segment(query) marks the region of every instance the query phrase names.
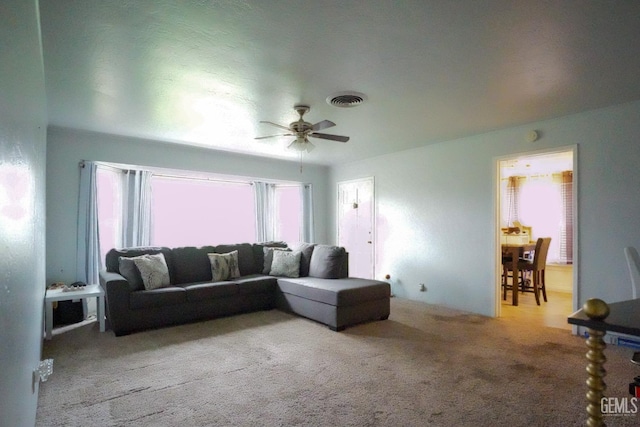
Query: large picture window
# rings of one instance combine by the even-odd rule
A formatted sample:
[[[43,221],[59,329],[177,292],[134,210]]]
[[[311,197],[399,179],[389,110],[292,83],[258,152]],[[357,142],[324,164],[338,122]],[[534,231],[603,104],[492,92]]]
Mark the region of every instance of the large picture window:
[[[135,246],[197,246],[278,240],[289,242],[313,241],[313,216],[311,200],[311,185],[299,183],[272,183],[265,181],[253,181],[221,176],[197,174],[175,174],[171,171],[159,170],[142,170],[132,166],[94,162],[97,200],[97,240],[99,244],[100,259],[104,260],[106,254],[110,249]]]
[[[96,169],[97,189],[98,196],[97,201],[99,236],[100,259],[104,260],[107,252],[112,248],[121,246],[122,224],[122,184],[123,174],[122,170],[101,166]]]
[[[284,241],[288,243],[302,241],[302,197],[301,186],[297,186],[276,185],[274,190],[275,202],[275,240]]]
[[[151,181],[152,199],[151,244],[155,246],[198,246],[230,243],[251,242],[255,241],[255,203],[251,183],[243,183],[154,175]]]

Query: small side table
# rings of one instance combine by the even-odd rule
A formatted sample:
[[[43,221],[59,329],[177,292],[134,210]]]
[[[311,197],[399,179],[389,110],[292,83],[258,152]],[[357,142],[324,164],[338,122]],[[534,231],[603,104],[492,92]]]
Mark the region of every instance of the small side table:
[[[84,289],[64,292],[62,289],[47,290],[45,294],[45,324],[46,340],[52,339],[53,317],[53,302],[60,301],[94,298],[97,298],[97,316],[100,327],[100,332],[105,332],[105,308],[104,291],[100,284],[87,285]]]

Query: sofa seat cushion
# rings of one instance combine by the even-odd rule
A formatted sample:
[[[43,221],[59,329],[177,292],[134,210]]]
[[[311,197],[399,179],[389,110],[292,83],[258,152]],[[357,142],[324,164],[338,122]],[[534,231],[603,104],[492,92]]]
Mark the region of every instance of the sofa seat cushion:
[[[186,291],[188,301],[197,301],[214,299],[236,295],[239,293],[237,283],[234,281],[222,281],[218,282],[209,282],[184,285],[183,287]]]
[[[320,302],[335,306],[350,306],[359,304],[368,301],[390,298],[391,293],[389,284],[385,282],[374,280],[355,278],[334,279],[334,280],[316,278],[312,277],[306,277],[304,278],[279,278],[277,281],[278,285],[278,289],[282,292],[294,295],[311,300]]]
[[[130,309],[139,309],[160,307],[185,303],[187,300],[185,288],[177,287],[166,287],[150,290],[143,290],[130,293]]]
[[[277,281],[275,277],[267,276],[259,274],[252,275],[246,276],[233,280],[237,283],[239,292],[241,294],[270,293],[275,291]]]

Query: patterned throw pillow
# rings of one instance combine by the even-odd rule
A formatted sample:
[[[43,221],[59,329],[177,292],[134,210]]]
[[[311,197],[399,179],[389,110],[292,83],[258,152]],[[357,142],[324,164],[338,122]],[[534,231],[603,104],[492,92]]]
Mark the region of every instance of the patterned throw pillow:
[[[131,258],[134,262],[140,273],[145,289],[150,290],[168,286],[170,285],[170,278],[166,261],[163,254],[150,255],[147,254]]]
[[[299,277],[301,253],[300,251],[273,251],[273,261],[271,267],[270,275],[275,276],[279,276],[295,278]]]
[[[290,251],[290,248],[278,247],[264,247],[263,250],[264,255],[264,259],[263,274],[269,275],[271,270],[273,259],[273,255],[275,251]]]
[[[236,250],[231,252],[222,254],[212,253],[207,253],[211,265],[212,281],[222,281],[240,277],[238,258],[238,251]]]

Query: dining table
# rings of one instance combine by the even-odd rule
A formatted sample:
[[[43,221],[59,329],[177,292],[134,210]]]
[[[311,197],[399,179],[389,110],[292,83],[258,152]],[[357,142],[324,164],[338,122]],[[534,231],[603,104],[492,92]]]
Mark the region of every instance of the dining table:
[[[518,264],[518,260],[527,252],[535,251],[536,242],[520,243],[512,242],[514,243],[502,243],[502,256],[511,256],[512,283],[512,305],[517,306],[518,304],[519,273]]]

